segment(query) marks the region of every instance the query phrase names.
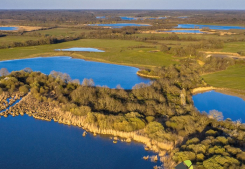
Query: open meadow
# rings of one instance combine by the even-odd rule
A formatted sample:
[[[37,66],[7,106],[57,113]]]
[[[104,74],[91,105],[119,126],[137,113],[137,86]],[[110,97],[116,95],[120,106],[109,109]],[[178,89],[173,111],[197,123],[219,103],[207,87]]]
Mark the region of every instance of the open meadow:
[[[91,60],[99,60],[105,62],[115,63],[129,65],[133,65],[141,67],[162,66],[166,66],[171,64],[176,63],[178,58],[174,58],[170,55],[159,51],[157,47],[147,43],[142,42],[138,42],[126,40],[114,40],[92,39],[84,39],[80,40],[68,42],[57,44],[44,45],[27,47],[20,47],[5,49],[0,49],[0,60],[8,60],[15,59],[36,57],[45,56],[58,56],[62,55],[71,56]],[[73,47],[86,47],[97,48],[106,52],[101,53],[79,52],[59,52],[53,50],[58,49],[70,48]]]

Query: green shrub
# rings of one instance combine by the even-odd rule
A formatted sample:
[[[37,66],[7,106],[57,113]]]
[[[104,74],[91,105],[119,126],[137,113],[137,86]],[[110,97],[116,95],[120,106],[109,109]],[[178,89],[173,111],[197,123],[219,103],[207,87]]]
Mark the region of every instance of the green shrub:
[[[224,148],[220,146],[215,146],[208,149],[208,151],[209,154],[223,154],[225,152],[225,148]]]
[[[227,151],[228,152],[233,155],[235,155],[242,152],[243,151],[239,148],[232,147],[229,145],[225,146],[225,147]]]
[[[221,143],[224,145],[228,144],[228,139],[227,139],[223,136],[218,136],[220,137],[216,137],[216,142]]]
[[[96,122],[97,120],[97,119],[94,113],[89,112],[87,115],[86,120],[89,124],[92,124]]]
[[[211,129],[209,130],[205,133],[207,137],[208,136],[216,136],[217,132],[218,131],[215,131]]]
[[[240,152],[242,153],[237,154],[236,158],[237,156],[237,160],[238,159],[244,162],[243,163],[245,162],[245,152]]]
[[[21,86],[19,89],[19,92],[25,94],[27,94],[29,92],[29,88],[28,85],[23,85],[25,86]]]
[[[196,144],[192,144],[187,146],[187,150],[191,150],[196,153],[196,154],[201,153],[205,154],[206,150],[206,146],[201,144],[198,144],[194,145]]]
[[[196,156],[197,161],[203,161],[205,157],[202,153],[201,154],[197,154],[197,158]]]
[[[153,116],[147,116],[146,119],[148,123],[153,122],[155,119],[155,117]]]
[[[229,166],[230,165],[238,165],[241,163],[238,160],[231,157],[218,155],[215,155],[208,159],[203,162],[204,167],[208,169],[223,169],[225,164]]]
[[[187,145],[192,144],[196,144],[200,142],[200,140],[196,137],[192,139],[187,141],[186,143]]]
[[[178,152],[174,154],[173,159],[176,163],[182,162],[186,160],[188,160],[195,161],[196,157],[195,153],[194,153],[190,151],[184,151],[182,152]]]

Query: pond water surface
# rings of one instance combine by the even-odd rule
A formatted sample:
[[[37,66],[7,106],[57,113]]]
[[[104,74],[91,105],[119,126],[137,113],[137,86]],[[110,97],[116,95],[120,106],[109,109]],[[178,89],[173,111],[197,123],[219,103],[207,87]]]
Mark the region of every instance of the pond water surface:
[[[151,26],[146,24],[142,24],[128,23],[116,23],[114,24],[89,24],[89,26],[96,26],[109,27],[116,28],[120,28],[128,26]]]
[[[181,33],[205,33],[200,31],[201,30],[171,30],[169,31],[161,31],[164,32],[168,32]]]
[[[137,20],[138,18],[133,17],[121,16],[119,17],[123,20]]]
[[[193,98],[195,107],[201,112],[204,111],[208,113],[211,110],[217,110],[223,113],[224,119],[229,118],[235,121],[239,119],[241,119],[244,124],[245,122],[245,101],[242,99],[238,97],[224,94],[213,91],[209,91],[209,92],[202,93],[194,95]]]
[[[105,51],[94,48],[87,48],[75,47],[75,48],[61,49],[56,49],[56,51],[77,51],[80,52],[78,51],[85,52],[103,52]]]
[[[19,29],[16,27],[1,27],[0,25],[0,31],[11,31]]]
[[[24,59],[5,61],[0,61],[0,68],[7,68],[9,72],[21,70],[28,67],[35,71],[39,71],[46,74],[50,74],[50,72],[54,70],[59,72],[66,73],[70,75],[72,79],[79,79],[81,83],[84,78],[90,79],[91,78],[93,79],[96,85],[104,86],[105,85],[111,88],[115,88],[119,84],[125,89],[131,89],[134,85],[142,82],[147,83],[151,81],[148,79],[146,79],[139,76],[135,73],[140,69],[134,67],[103,63],[90,61],[86,61],[81,59],[73,59],[70,57],[64,57],[42,57],[36,58]]]
[[[156,165],[160,165],[160,163],[153,163],[142,159],[143,156],[154,155],[154,153],[145,151],[143,144],[133,142],[131,143],[119,142],[115,144],[107,137],[98,136],[94,137],[93,135],[89,134],[85,137],[82,136],[84,130],[80,128],[56,123],[57,122],[50,122],[38,120],[25,115],[23,116],[18,116],[14,117],[10,116],[6,118],[0,118],[0,138],[1,142],[0,147],[1,152],[0,155],[0,168],[3,169],[51,169],[82,169],[80,168],[89,169],[111,169],[115,168],[120,169],[132,168],[137,169],[151,169]]]
[[[218,30],[223,30],[238,29],[245,29],[245,27],[235,26],[223,26],[211,25],[207,25],[191,24],[180,24],[175,28],[191,28],[193,29],[198,28],[200,29],[205,28],[209,27],[207,28]]]

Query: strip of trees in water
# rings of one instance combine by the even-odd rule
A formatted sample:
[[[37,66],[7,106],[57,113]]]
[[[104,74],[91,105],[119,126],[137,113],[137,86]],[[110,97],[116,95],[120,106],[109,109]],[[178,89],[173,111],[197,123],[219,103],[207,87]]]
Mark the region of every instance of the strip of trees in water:
[[[188,61],[180,65],[174,65],[153,71],[159,71],[161,78],[154,81],[150,84],[136,84],[131,91],[122,89],[118,85],[117,89],[111,89],[107,87],[95,87],[92,79],[86,79],[81,83],[77,80],[72,80],[68,75],[53,71],[50,75],[46,75],[39,72],[32,72],[31,69],[8,73],[6,69],[1,69],[0,86],[0,93],[5,92],[12,93],[16,91],[26,94],[30,91],[33,96],[40,102],[51,102],[61,106],[63,111],[69,111],[78,116],[86,116],[86,121],[90,124],[95,125],[102,129],[111,129],[128,132],[139,130],[144,130],[148,137],[160,141],[168,140],[176,143],[175,148],[171,153],[172,159],[177,163],[186,160],[192,160],[197,168],[244,168],[245,162],[245,141],[245,125],[238,121],[234,122],[227,120],[223,121],[221,112],[211,112],[210,114],[198,112],[193,104],[192,97],[190,90],[197,87],[205,86],[205,82],[200,77],[201,70],[197,63]]]

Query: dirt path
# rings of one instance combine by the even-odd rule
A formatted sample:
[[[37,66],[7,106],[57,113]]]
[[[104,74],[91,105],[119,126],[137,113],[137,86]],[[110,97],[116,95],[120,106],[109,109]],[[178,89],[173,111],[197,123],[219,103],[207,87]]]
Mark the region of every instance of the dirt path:
[[[245,59],[245,56],[242,56],[237,53],[222,52],[204,52],[208,55],[205,57],[212,57],[210,56],[217,57],[222,57],[220,58],[228,57],[236,59]]]

